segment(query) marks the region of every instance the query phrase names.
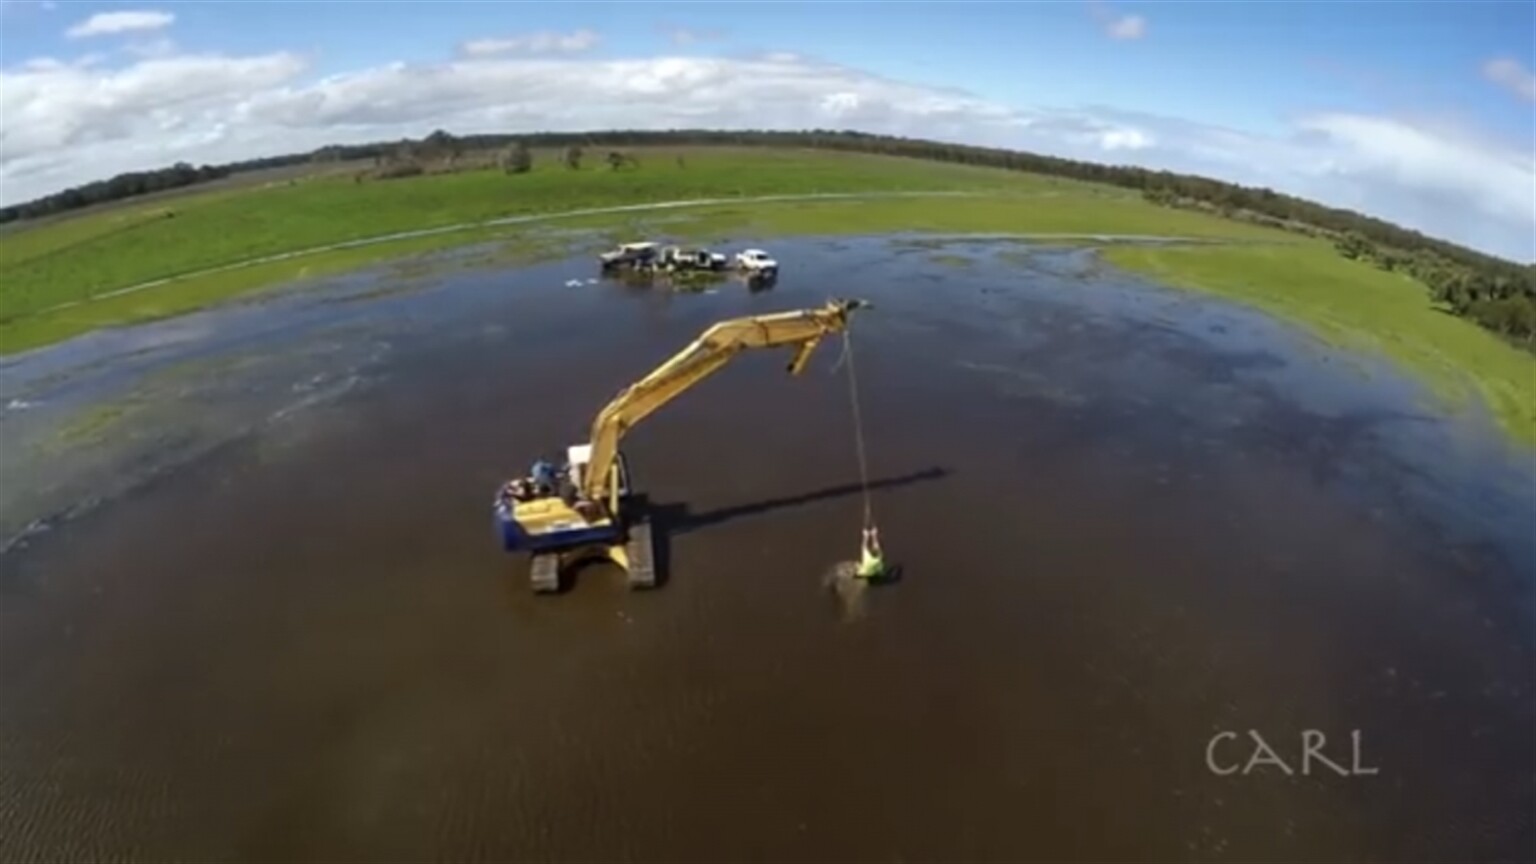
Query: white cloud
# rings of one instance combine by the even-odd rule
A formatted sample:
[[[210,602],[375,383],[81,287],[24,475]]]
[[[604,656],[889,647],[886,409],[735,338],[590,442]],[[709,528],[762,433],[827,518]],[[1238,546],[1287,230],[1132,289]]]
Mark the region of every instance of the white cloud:
[[[173,56],[177,51],[177,46],[174,40],[167,37],[162,37],[151,40],[133,42],[124,47],[125,52],[136,57],[147,58],[157,58]]]
[[[244,58],[190,55],[145,60],[121,69],[98,68],[93,64],[60,64],[0,73],[0,195],[8,202],[121,171],[146,168],[190,155],[175,151],[178,140],[160,134],[166,127],[189,128],[212,126],[226,117],[239,102],[287,81],[304,68],[297,56],[279,54]],[[261,136],[252,141],[266,148],[278,144],[280,139]]]
[[[1323,175],[1337,177],[1343,184],[1356,186],[1367,205],[1385,209],[1409,224],[1441,224],[1440,232],[1455,230],[1443,224],[1449,219],[1475,218],[1493,225],[1524,226],[1524,259],[1536,258],[1536,159],[1530,152],[1492,147],[1454,130],[1431,129],[1388,118],[1323,113],[1301,122],[1301,129],[1324,137],[1318,146],[1327,149],[1332,160]],[[1518,246],[1517,235],[1511,234],[1506,245]]]
[[[1525,260],[1536,259],[1536,165],[1528,148],[1475,139],[1463,131],[1392,118],[1334,113],[1301,118],[1289,134],[1270,137],[1104,106],[1069,110],[1009,107],[959,92],[894,80],[828,62],[785,54],[750,58],[671,57],[594,61],[548,54],[513,58],[482,56],[434,65],[390,64],[310,81],[301,57],[282,53],[257,56],[177,55],[130,61],[122,67],[40,60],[0,71],[0,201],[14,203],[119,172],[157,167],[179,160],[213,163],[306,150],[330,143],[353,143],[421,136],[438,127],[460,134],[528,130],[574,131],[601,128],[843,128],[1020,149],[1071,158],[1136,164],[1260,185],[1376,215],[1429,233]]]
[[[460,46],[460,53],[467,57],[486,57],[509,54],[572,54],[586,51],[596,46],[600,40],[599,34],[584,29],[568,33],[560,33],[544,31],[503,38],[491,38],[467,41]]]
[[[1089,10],[1107,36],[1116,40],[1139,40],[1146,34],[1148,25],[1146,19],[1140,15],[1116,13],[1099,0],[1089,0]]]
[[[1536,102],[1536,76],[1519,61],[1512,58],[1496,58],[1486,62],[1483,67],[1483,75],[1490,81],[1503,87],[1525,101]]]
[[[1142,38],[1145,34],[1147,27],[1145,18],[1138,15],[1124,15],[1116,18],[1107,25],[1107,33],[1112,38],[1120,40],[1133,40]]]
[[[70,28],[66,32],[66,36],[73,39],[112,34],[163,29],[174,22],[176,16],[167,12],[143,10],[129,10],[125,11],[97,13]]]
[[[714,42],[724,39],[724,32],[716,30],[669,26],[661,29],[671,43],[676,46],[684,47],[703,42]]]
[[[1155,141],[1146,133],[1141,130],[1133,129],[1114,129],[1103,132],[1099,137],[1101,148],[1108,152],[1119,150],[1143,150],[1155,145]]]
[[[25,61],[22,66],[22,69],[29,72],[44,73],[53,71],[64,68],[68,65],[63,62],[55,58],[47,57],[38,57]]]
[[[36,57],[23,62],[21,69],[33,72],[48,72],[76,68],[83,69],[98,65],[106,59],[105,55],[98,53],[89,53],[67,62],[46,56]]]

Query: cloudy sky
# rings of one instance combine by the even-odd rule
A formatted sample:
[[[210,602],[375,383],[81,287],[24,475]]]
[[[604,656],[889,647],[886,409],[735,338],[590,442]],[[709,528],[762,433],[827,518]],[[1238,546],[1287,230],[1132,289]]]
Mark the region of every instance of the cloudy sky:
[[[1321,2],[917,2],[713,3],[318,2],[99,3],[74,0],[0,0],[0,201],[9,204],[126,170],[302,151],[324,144],[420,136],[440,127],[456,133],[666,127],[849,128],[1024,149],[1063,156],[1187,171],[1274,188],[1358,210],[1521,261],[1536,260],[1536,6],[1529,0]]]

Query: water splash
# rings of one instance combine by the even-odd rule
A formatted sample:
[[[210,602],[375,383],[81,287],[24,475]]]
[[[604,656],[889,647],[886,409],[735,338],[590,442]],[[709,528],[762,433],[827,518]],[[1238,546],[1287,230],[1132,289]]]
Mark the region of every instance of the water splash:
[[[868,581],[857,577],[857,563],[850,560],[838,562],[828,569],[822,579],[822,586],[832,598],[840,620],[848,624],[861,619],[867,614],[867,601]]]

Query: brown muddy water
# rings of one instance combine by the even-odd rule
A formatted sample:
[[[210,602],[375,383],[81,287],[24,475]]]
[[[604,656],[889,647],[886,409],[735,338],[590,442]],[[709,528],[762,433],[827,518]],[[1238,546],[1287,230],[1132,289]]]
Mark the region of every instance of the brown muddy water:
[[[1406,380],[1243,309],[1158,288],[1096,266],[1089,252],[974,242],[944,248],[873,239],[775,243],[787,271],[774,289],[677,296],[597,282],[587,259],[397,282],[370,272],[269,300],[80,340],[0,366],[1,502],[9,546],[0,563],[0,861],[403,861],[1305,861],[1522,860],[1536,848],[1533,458],[1500,443],[1478,414],[1443,416]],[[860,505],[847,390],[830,343],[802,379],[786,379],[780,354],[749,354],[639,427],[626,442],[636,479],[660,509],[665,586],[631,595],[610,571],[590,568],[560,597],[531,596],[522,562],[496,547],[489,505],[498,482],[581,437],[602,402],[720,318],[818,304],[832,293],[876,302],[854,329],[878,519],[902,581],[866,591],[854,616],[822,587],[828,569],[857,551]],[[1313,729],[1334,768],[1302,752]]]

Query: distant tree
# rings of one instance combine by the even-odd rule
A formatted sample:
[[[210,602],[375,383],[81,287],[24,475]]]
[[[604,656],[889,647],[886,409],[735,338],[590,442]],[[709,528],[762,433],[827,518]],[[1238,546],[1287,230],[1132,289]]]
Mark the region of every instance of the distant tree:
[[[1372,250],[1376,252],[1373,257],[1378,268],[1388,272],[1395,272],[1404,268],[1408,261],[1406,257],[1393,250]]]
[[[578,145],[571,145],[566,148],[563,154],[562,160],[569,170],[579,170],[582,157],[583,157],[583,149]]]
[[[519,140],[503,152],[501,162],[504,172],[508,174],[520,174],[529,172],[532,167],[532,155],[528,145],[525,140]]]
[[[1536,330],[1536,308],[1511,297],[1499,299],[1481,299],[1471,304],[1467,314],[1484,327],[1522,341],[1529,341]]]
[[[426,172],[423,165],[415,159],[405,160],[396,159],[381,167],[374,170],[373,174],[376,179],[395,179],[418,176]]]
[[[1335,243],[1335,249],[1343,256],[1350,259],[1356,259],[1373,257],[1374,248],[1362,235],[1355,231],[1348,231],[1339,236]]]
[[[1431,286],[1431,293],[1434,300],[1442,304],[1452,311],[1456,311],[1465,303],[1464,274],[1458,271],[1446,269],[1436,274],[1435,280]]]
[[[457,164],[465,147],[461,140],[439,128],[421,140],[416,152],[422,160],[441,163],[451,168]]]
[[[1506,333],[1529,342],[1536,341],[1536,303],[1531,302],[1531,298],[1527,297],[1524,301],[1511,297],[1501,301],[1505,306],[1507,311],[1506,326]]]

